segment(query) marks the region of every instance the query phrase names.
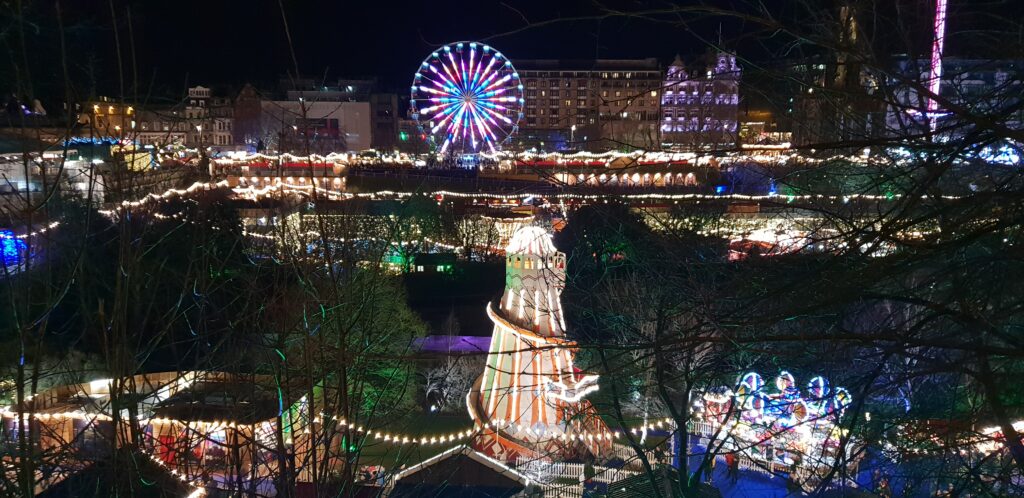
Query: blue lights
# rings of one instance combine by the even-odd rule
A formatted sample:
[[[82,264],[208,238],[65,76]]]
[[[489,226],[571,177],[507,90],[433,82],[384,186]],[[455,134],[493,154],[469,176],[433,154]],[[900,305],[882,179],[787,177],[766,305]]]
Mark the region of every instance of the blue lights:
[[[13,232],[8,230],[0,230],[0,252],[2,252],[3,264],[7,266],[15,265],[21,263],[27,250],[27,245],[23,240],[16,238]]]

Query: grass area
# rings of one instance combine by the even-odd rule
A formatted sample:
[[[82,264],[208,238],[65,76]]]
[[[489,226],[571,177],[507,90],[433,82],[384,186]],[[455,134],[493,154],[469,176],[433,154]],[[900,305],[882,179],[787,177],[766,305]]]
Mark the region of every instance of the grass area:
[[[378,439],[367,438],[360,455],[360,465],[381,465],[389,469],[397,468],[403,465],[411,466],[457,445],[468,443],[470,439],[434,444],[395,444]],[[467,414],[462,413],[438,415],[426,413],[409,418],[386,428],[377,429],[386,433],[407,435],[411,437],[428,437],[461,432],[473,426]]]

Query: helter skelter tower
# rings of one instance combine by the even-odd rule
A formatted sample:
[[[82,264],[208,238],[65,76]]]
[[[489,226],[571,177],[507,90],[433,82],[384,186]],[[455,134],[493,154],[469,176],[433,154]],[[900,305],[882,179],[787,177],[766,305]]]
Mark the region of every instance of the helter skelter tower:
[[[478,450],[508,462],[518,456],[530,458],[565,458],[597,453],[611,446],[610,432],[584,396],[598,389],[598,376],[582,372],[573,364],[577,345],[565,337],[565,323],[560,298],[565,280],[565,254],[556,250],[548,233],[539,227],[527,226],[516,231],[506,250],[506,285],[500,304],[488,303],[487,313],[494,327],[485,369],[466,399],[470,414],[484,429],[474,444]]]

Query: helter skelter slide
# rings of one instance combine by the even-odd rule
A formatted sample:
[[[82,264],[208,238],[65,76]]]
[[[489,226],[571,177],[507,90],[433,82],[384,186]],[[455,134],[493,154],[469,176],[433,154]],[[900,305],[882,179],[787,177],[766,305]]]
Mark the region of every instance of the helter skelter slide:
[[[565,280],[565,254],[557,251],[548,232],[539,227],[525,226],[514,234],[506,250],[506,283],[504,293],[497,307],[489,303],[486,311],[494,327],[485,369],[466,398],[471,418],[483,429],[473,443],[477,450],[503,461],[514,461],[517,457],[563,459],[599,454],[611,448],[610,432],[585,396],[598,389],[598,376],[581,371],[574,364],[576,343],[565,338],[565,323],[560,298]]]

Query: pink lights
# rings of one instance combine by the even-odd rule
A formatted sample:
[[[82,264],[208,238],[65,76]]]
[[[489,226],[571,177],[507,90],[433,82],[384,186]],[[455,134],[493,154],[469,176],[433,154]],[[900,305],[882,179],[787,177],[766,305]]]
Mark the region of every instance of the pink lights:
[[[492,153],[515,132],[522,113],[524,91],[518,75],[511,63],[499,52],[484,44],[459,42],[447,45],[434,52],[423,62],[415,75],[411,91],[411,107],[420,127],[440,153],[470,154],[485,151]]]
[[[938,110],[938,103],[934,97],[939,94],[942,74],[942,57],[945,33],[947,0],[936,0],[936,12],[934,22],[934,33],[930,66],[928,110],[930,114]]]

